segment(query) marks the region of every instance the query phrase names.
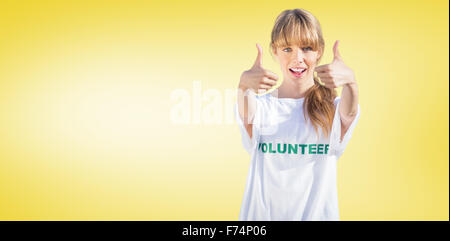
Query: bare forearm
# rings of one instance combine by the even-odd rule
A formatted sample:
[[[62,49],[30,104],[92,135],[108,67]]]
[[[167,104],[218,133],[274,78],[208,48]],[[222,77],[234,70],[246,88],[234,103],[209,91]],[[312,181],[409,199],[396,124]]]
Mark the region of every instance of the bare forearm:
[[[239,84],[237,97],[239,114],[243,122],[247,125],[252,123],[253,116],[255,112],[256,106],[256,99],[255,101],[256,96],[255,92],[248,88],[242,85],[240,85]]]
[[[341,114],[342,115],[346,117],[352,117],[356,116],[357,112],[358,104],[358,86],[355,80],[343,85],[343,87],[341,97],[340,106],[340,110],[339,110]]]

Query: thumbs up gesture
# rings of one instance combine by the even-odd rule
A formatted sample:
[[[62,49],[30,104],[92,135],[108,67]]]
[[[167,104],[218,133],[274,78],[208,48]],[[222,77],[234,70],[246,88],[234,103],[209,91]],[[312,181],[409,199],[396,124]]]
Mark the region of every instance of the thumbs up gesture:
[[[258,43],[256,45],[258,52],[256,59],[253,65],[250,69],[243,72],[240,78],[239,88],[244,90],[248,89],[252,90],[256,93],[261,93],[266,91],[273,87],[278,79],[278,76],[272,72],[263,68],[262,65],[262,55],[263,53],[262,48]]]
[[[324,65],[318,66],[313,70],[318,73],[317,75],[327,88],[333,89],[355,81],[354,73],[353,70],[348,67],[344,62],[338,50],[338,45],[339,41],[337,40],[333,47],[334,57],[332,63]]]

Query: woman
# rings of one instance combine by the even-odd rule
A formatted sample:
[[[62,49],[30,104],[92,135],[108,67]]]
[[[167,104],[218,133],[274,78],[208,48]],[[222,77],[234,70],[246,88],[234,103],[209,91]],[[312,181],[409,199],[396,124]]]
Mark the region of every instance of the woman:
[[[235,110],[236,118],[240,128],[243,146],[251,156],[251,160],[242,204],[238,220],[339,220],[336,178],[336,165],[348,142],[359,118],[358,90],[353,71],[345,65],[338,51],[338,42],[333,46],[334,58],[332,63],[318,66],[324,51],[324,42],[320,25],[316,18],[310,13],[302,9],[284,10],[277,18],[271,34],[270,48],[281,68],[283,75],[283,81],[279,88],[269,93],[258,94],[271,89],[277,82],[278,76],[262,67],[262,48],[257,43],[258,55],[252,68],[242,73],[239,84],[238,99]],[[335,88],[343,86],[341,97],[337,96]],[[324,84],[319,83],[319,78]]]

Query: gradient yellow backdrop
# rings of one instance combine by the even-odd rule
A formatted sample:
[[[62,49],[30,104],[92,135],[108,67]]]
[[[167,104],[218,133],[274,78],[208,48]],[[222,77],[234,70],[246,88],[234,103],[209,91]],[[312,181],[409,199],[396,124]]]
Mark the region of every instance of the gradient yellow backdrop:
[[[257,53],[255,43],[260,43],[264,47],[263,65],[281,76],[279,67],[269,54],[270,32],[276,16],[284,9],[303,8],[314,14],[322,25],[326,46],[321,65],[332,61],[332,46],[335,40],[340,40],[339,49],[344,60],[355,72],[359,88],[361,117],[347,148],[338,165],[338,191],[341,220],[449,220],[449,62],[448,1],[158,1],[26,1],[0,0],[0,220],[237,220],[248,171],[249,157],[242,146],[236,123],[177,125],[171,122],[170,111],[174,104],[169,97],[174,89],[182,89],[192,92],[194,80],[201,83],[202,90],[215,89],[222,93],[237,86],[241,72],[252,65]]]

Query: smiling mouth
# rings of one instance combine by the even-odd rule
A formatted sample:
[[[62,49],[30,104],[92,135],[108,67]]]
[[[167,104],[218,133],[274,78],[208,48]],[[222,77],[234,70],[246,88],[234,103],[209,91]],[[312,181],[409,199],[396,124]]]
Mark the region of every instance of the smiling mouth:
[[[304,73],[306,70],[306,68],[300,71],[296,70],[294,70],[291,68],[289,68],[289,71],[297,75]]]

